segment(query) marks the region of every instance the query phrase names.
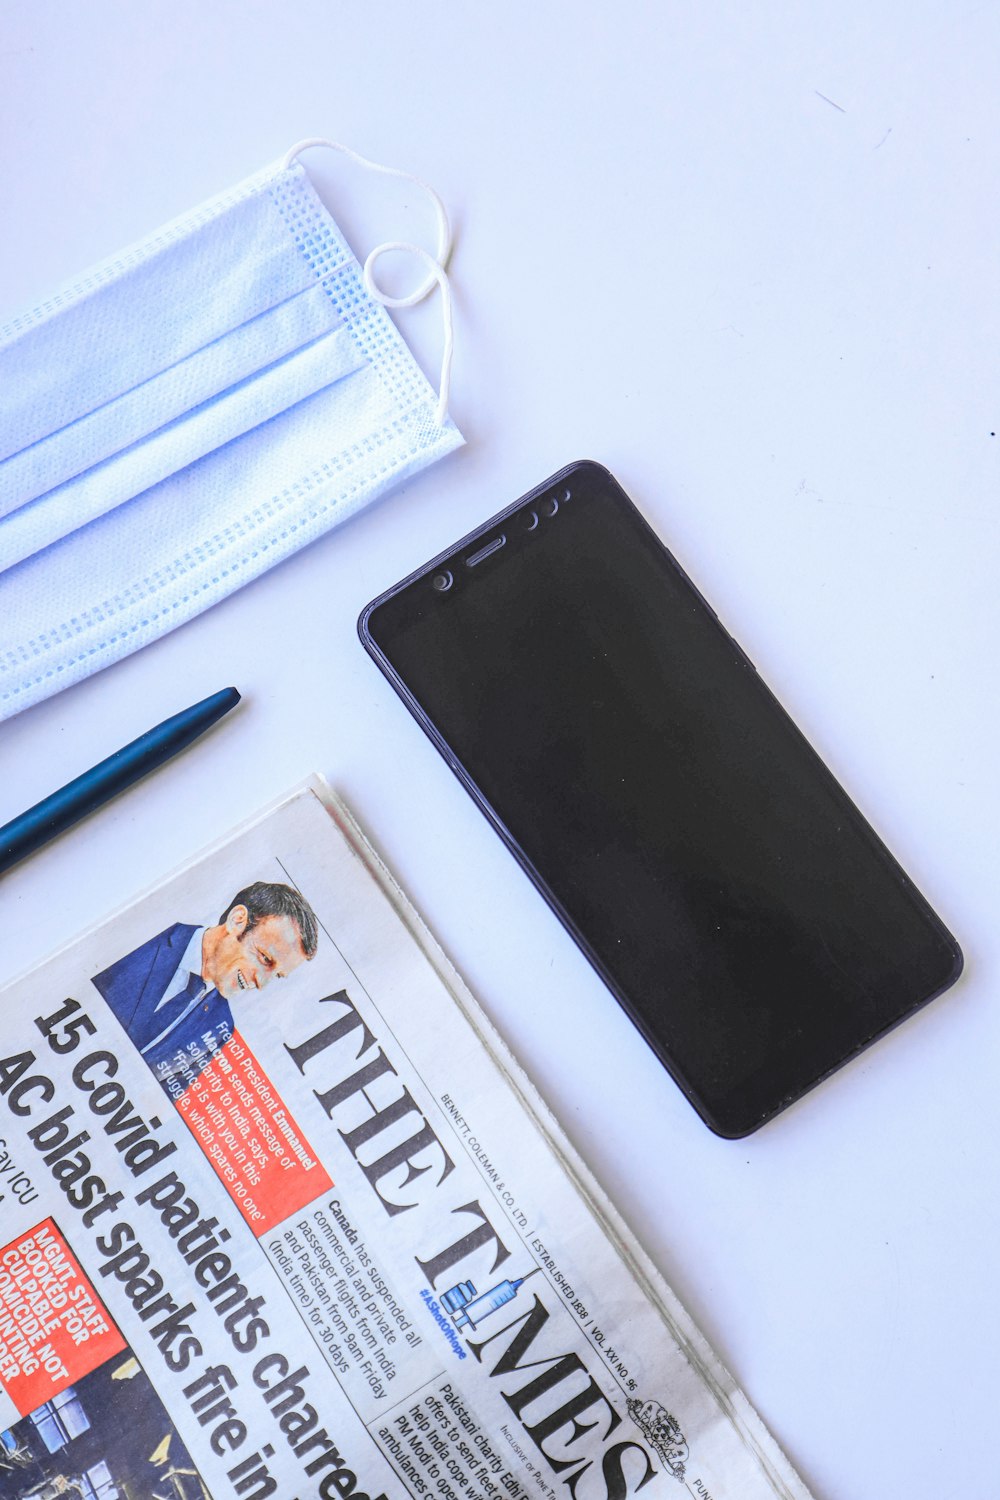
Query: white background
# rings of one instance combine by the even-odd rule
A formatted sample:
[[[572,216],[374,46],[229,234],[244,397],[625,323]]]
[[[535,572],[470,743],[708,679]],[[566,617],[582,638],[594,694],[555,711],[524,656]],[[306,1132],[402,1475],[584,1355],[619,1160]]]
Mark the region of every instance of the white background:
[[[247,701],[196,748],[1,880],[3,969],[15,974],[316,767],[341,791],[631,1224],[822,1500],[1000,1496],[996,1451],[998,1168],[996,643],[998,430],[997,323],[998,8],[939,0],[631,4],[256,3],[0,1],[0,317],[274,158],[302,135],[331,135],[433,181],[454,213],[457,341],[452,412],[469,445],[327,538],[158,644],[17,718],[0,730],[0,821],[25,807],[176,709],[233,682]],[[354,625],[363,603],[569,460],[586,455],[614,470],[964,946],[967,974],[953,991],[752,1139],[727,1144],[700,1123],[361,650]],[[321,192],[359,251],[386,237],[433,236],[419,196],[327,153],[309,160]],[[440,351],[439,312],[425,304],[400,324],[434,380]]]

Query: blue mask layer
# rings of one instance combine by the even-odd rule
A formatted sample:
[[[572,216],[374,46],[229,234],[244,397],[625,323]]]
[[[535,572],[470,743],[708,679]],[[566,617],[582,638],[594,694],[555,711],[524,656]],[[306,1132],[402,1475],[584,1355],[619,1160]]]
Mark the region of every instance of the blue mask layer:
[[[363,507],[394,484],[457,447],[462,440],[380,302],[369,292],[361,267],[299,164],[267,169],[96,268],[0,333],[0,720],[111,663],[195,615]]]

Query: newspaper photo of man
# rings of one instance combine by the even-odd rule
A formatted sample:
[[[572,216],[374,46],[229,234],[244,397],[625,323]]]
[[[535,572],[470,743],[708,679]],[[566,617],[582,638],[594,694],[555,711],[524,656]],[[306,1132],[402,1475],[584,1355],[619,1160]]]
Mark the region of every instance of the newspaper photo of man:
[[[274,980],[287,978],[317,953],[318,925],[312,907],[293,887],[279,883],[258,881],[240,890],[227,905],[216,924],[205,926],[177,922],[95,976],[92,981],[164,1087],[178,1071],[187,1079],[198,1075],[234,1032],[231,1004],[261,991]]]

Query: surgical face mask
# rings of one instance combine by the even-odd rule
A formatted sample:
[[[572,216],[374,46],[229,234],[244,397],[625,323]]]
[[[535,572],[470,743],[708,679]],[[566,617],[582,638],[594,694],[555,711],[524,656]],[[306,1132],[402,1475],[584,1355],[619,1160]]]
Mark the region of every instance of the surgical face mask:
[[[447,216],[427,184],[439,220],[436,254],[399,242],[378,246],[361,267],[312,187],[297,155],[308,147],[336,143],[307,140],[282,160],[107,261],[0,332],[0,720],[119,659],[197,614],[462,443],[447,413],[451,334],[446,265],[450,244]],[[446,345],[439,393],[424,377],[385,309],[417,302],[437,285],[442,289]],[[423,281],[410,296],[394,298],[379,291],[373,275],[376,258],[390,250],[408,250],[421,260]]]

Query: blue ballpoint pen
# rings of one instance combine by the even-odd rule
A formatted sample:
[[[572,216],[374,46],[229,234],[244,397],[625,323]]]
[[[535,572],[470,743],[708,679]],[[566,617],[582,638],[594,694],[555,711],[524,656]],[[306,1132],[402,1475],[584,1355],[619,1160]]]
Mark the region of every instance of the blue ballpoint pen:
[[[233,687],[229,687],[172,716],[0,828],[0,874],[67,829],[185,748],[240,702],[240,693]]]

